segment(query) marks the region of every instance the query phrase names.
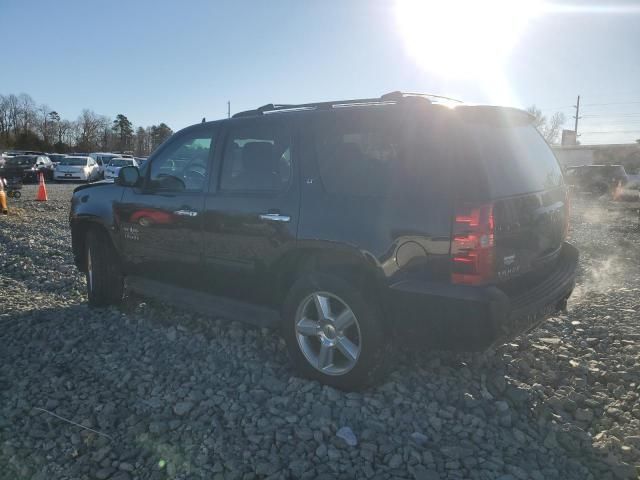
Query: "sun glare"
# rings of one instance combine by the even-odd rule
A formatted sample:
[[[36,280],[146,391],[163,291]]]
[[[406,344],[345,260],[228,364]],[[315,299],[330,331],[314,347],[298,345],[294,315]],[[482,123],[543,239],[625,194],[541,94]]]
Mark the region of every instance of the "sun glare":
[[[446,78],[483,79],[490,72],[500,70],[530,20],[541,13],[543,6],[542,1],[530,0],[449,0],[445,1],[433,0],[396,0],[396,17],[409,54],[420,67]]]

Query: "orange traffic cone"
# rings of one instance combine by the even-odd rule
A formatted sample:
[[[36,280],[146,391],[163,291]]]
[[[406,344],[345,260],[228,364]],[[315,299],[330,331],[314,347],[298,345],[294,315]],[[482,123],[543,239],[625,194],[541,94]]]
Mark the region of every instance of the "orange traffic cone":
[[[36,201],[47,201],[48,199],[46,188],[44,180],[44,174],[40,173],[40,180],[37,195],[36,197]]]
[[[0,209],[2,214],[8,214],[7,198],[6,194],[4,190],[4,184],[5,180],[4,179],[0,177]]]

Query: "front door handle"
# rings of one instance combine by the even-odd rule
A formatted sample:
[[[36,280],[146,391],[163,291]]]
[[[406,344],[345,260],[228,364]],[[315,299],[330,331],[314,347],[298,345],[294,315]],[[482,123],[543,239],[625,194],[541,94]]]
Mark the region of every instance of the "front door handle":
[[[261,220],[279,222],[285,222],[285,223],[290,221],[290,216],[277,213],[263,213],[265,214],[260,214],[259,217]]]
[[[183,210],[177,210],[173,212],[176,215],[181,216],[185,216],[194,217],[198,215],[198,212],[196,211],[185,209],[181,209]]]

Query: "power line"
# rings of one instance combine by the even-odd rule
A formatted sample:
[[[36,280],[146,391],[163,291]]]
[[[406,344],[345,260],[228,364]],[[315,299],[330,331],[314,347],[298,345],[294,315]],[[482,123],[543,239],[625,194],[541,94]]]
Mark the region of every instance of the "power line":
[[[582,132],[582,135],[599,134],[606,134],[627,133],[640,133],[640,129],[636,130],[619,130],[599,131],[588,131]]]
[[[583,104],[583,106],[602,106],[619,105],[623,105],[640,104],[640,101],[630,101],[628,102],[617,102],[603,103],[599,103]]]
[[[630,113],[626,113],[612,114],[607,115],[603,114],[589,114],[583,115],[583,118],[611,118],[632,117],[639,116],[640,112],[634,112]]]

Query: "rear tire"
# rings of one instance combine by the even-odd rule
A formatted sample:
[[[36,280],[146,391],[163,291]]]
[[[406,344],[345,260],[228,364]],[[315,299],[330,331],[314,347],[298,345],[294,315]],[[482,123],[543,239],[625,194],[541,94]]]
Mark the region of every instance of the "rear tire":
[[[291,288],[283,304],[283,333],[293,365],[302,376],[344,390],[358,390],[378,382],[385,373],[383,366],[389,364],[391,343],[385,334],[382,311],[373,293],[356,288],[345,279],[337,275],[322,273],[310,273],[299,278]]]
[[[123,296],[124,282],[116,252],[110,240],[106,234],[93,228],[87,232],[85,244],[86,275],[89,306],[100,307],[120,304]]]

